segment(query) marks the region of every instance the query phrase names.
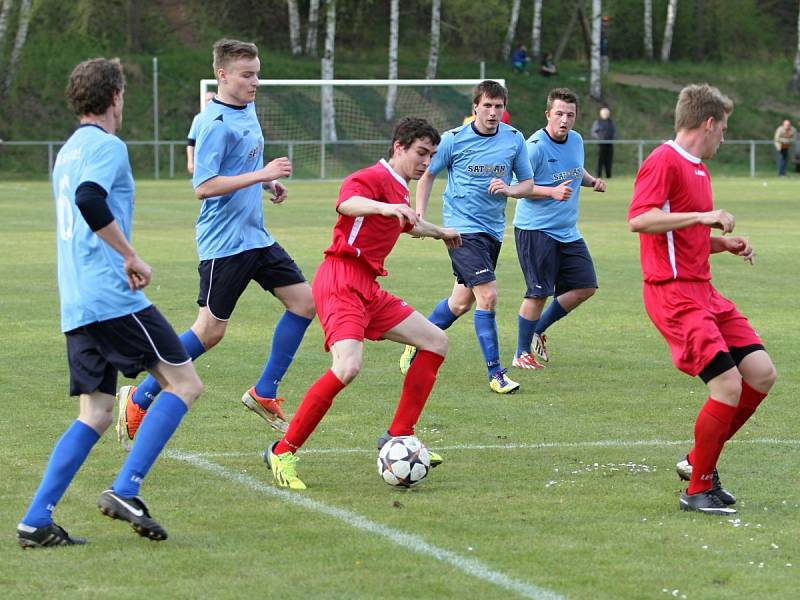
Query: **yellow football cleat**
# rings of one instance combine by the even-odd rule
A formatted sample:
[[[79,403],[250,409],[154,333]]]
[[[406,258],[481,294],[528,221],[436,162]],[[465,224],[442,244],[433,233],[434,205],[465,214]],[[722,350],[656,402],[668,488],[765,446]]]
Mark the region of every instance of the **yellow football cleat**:
[[[272,472],[274,478],[277,484],[282,487],[288,487],[293,490],[305,490],[306,486],[303,481],[298,478],[296,471],[296,464],[299,459],[293,453],[288,452],[278,455],[274,454],[273,450],[277,442],[275,442],[265,453],[264,459],[268,467]]]
[[[509,379],[506,375],[506,370],[503,369],[496,372],[490,381],[490,386],[491,390],[499,394],[509,394],[514,393],[519,389],[520,384]]]

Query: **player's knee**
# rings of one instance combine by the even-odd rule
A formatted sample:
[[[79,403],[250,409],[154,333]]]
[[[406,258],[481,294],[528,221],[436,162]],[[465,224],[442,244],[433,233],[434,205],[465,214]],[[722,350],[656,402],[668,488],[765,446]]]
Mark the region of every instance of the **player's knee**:
[[[463,302],[460,301],[456,302],[450,302],[449,306],[453,314],[458,317],[464,314],[469,311],[472,305],[472,302]]]
[[[104,433],[113,422],[114,402],[108,403],[84,403],[79,415],[79,419],[100,434]]]
[[[738,404],[742,389],[742,379],[734,368],[727,373],[719,376],[709,382],[709,386],[712,397],[717,400],[734,405]]]
[[[219,343],[223,339],[225,332],[224,327],[219,329],[207,329],[199,336],[198,336],[205,350],[208,351]]]
[[[338,363],[332,367],[333,372],[344,385],[347,385],[353,381],[359,374],[362,366],[361,360],[353,358],[349,358],[338,362]]]
[[[578,298],[579,302],[583,302],[587,300],[593,296],[596,292],[596,288],[586,288],[577,290],[578,294]]]
[[[430,343],[430,347],[428,349],[432,352],[442,356],[446,356],[449,345],[449,340],[445,332],[437,328],[437,329]]]
[[[748,384],[755,389],[763,393],[768,392],[775,384],[777,377],[777,372],[773,364],[770,362],[752,376],[748,378]]]
[[[195,372],[193,375],[185,378],[171,386],[174,393],[189,407],[198,399],[205,387]]]

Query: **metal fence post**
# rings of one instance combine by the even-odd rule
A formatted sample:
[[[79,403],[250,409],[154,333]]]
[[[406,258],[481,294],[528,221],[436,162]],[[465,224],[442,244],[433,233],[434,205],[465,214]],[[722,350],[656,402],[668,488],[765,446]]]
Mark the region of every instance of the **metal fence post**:
[[[638,164],[640,168],[643,162],[643,142],[640,140],[638,143]]]
[[[750,143],[750,176],[755,178],[755,144],[752,140]]]
[[[174,143],[170,142],[169,145],[169,177],[173,179],[175,174],[174,171]]]
[[[53,164],[53,143],[48,142],[47,146],[48,150],[48,178],[52,180],[53,169],[54,165]]]

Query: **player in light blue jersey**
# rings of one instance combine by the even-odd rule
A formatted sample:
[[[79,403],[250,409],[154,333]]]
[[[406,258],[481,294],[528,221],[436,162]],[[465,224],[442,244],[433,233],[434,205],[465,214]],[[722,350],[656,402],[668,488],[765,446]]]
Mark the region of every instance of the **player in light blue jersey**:
[[[194,116],[187,137],[187,144],[186,148],[187,158],[187,170],[192,176],[194,173],[194,152],[198,134],[200,117],[202,112],[208,104],[214,98],[215,93],[210,91],[205,94],[201,111]]]
[[[198,117],[193,184],[197,198],[203,202],[196,225],[196,237],[199,259],[200,289],[197,302],[200,307],[196,322],[179,337],[193,360],[209,350],[222,340],[237,301],[250,282],[254,281],[278,298],[286,309],[274,329],[271,351],[258,381],[243,394],[241,402],[275,429],[285,433],[287,424],[277,392],[279,383],[290,365],[315,312],[311,289],[300,269],[264,226],[262,190],[270,190],[272,203],[281,203],[287,198],[287,189],[276,180],[291,175],[291,162],[283,156],[263,165],[264,138],[254,105],[260,67],[257,47],[251,43],[225,39],[214,43],[213,64],[219,91]],[[123,447],[128,448],[148,408],[161,389],[157,379],[148,376],[139,386],[123,386],[119,393],[118,438]]]
[[[592,259],[577,226],[580,186],[590,187],[597,192],[605,192],[606,182],[589,174],[584,167],[584,149],[582,137],[572,129],[577,115],[577,96],[567,88],[555,88],[549,93],[545,113],[547,124],[528,138],[527,146],[535,184],[533,193],[520,197],[517,204],[514,221],[517,252],[527,288],[518,316],[518,346],[512,365],[519,368],[536,369],[544,367],[536,358],[547,363],[549,356],[546,344],[545,330],[593,295],[598,287]],[[543,310],[548,296],[555,297],[543,315]]]
[[[428,319],[444,330],[476,303],[474,321],[477,338],[487,366],[490,388],[499,394],[514,393],[520,385],[508,378],[500,360],[498,334],[495,316],[497,293],[495,271],[504,235],[507,197],[525,195],[533,189],[532,174],[522,134],[512,127],[500,122],[507,104],[507,90],[496,81],[486,80],[473,89],[473,105],[474,121],[444,133],[436,155],[416,188],[416,212],[425,219],[432,185],[437,174],[446,169],[448,178],[444,194],[443,217],[444,226],[456,229],[462,236],[462,247],[448,250],[456,279],[451,295],[440,301]],[[401,372],[407,372],[417,350],[408,345],[400,361]],[[514,175],[519,182],[511,185]]]
[[[170,325],[141,291],[151,281],[151,268],[138,257],[130,243],[135,188],[125,145],[115,134],[122,122],[125,80],[119,60],[94,59],[78,64],[70,76],[66,95],[81,124],[58,153],[53,175],[57,222],[56,230],[61,326],[66,338],[71,395],[80,397],[79,415],[56,443],[37,491],[28,510],[17,527],[17,540],[24,549],[86,543],[83,538],[74,538],[53,522],[52,512],[97,441],[112,422],[118,370],[130,378],[146,369],[164,384],[164,392],[141,425],[138,441],[111,487],[100,495],[98,506],[105,515],[129,522],[139,535],[155,540],[166,540],[167,532],[150,516],[148,508],[138,494],[143,480],[186,412],[203,389],[188,355]]]

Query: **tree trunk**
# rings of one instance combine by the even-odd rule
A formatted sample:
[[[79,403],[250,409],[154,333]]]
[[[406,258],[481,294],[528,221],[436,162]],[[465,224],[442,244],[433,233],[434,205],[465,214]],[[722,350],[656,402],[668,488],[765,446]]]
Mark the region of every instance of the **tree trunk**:
[[[537,65],[541,58],[541,18],[542,0],[534,0],[534,7],[531,37],[531,52],[532,60]]]
[[[317,56],[318,27],[319,21],[319,0],[310,0],[309,5],[308,28],[306,42],[306,47],[305,51],[307,55],[313,57]]]
[[[287,0],[289,25],[290,42],[292,55],[296,56],[302,54],[301,33],[301,28],[298,4],[298,0]]]
[[[797,34],[797,48],[794,63],[794,72],[788,86],[791,91],[797,92],[800,88],[800,10],[798,11]]]
[[[389,59],[388,72],[388,79],[392,80],[396,80],[398,75],[398,52],[399,30],[399,0],[391,0],[390,9]],[[394,116],[397,93],[397,85],[388,85],[385,109],[385,121],[391,121]]]
[[[441,13],[441,0],[433,0],[432,3],[429,59],[426,69],[425,79],[435,79],[437,73],[440,43]],[[432,88],[427,86],[424,90],[424,96],[427,101],[430,101],[432,96]]]
[[[652,0],[644,0],[644,45],[645,57],[650,60],[653,60],[654,56],[653,35],[653,31]]]
[[[521,0],[513,0],[513,2],[509,24],[508,28],[502,49],[501,56],[502,60],[507,61],[509,60],[511,52],[511,48],[516,34],[516,30],[519,16]]]
[[[577,0],[576,5],[576,9],[579,17],[584,43],[584,48],[587,58],[592,56],[592,42],[590,28],[583,5],[583,0]]]
[[[3,0],[2,9],[0,9],[0,57],[2,57],[3,49],[5,46],[5,40],[9,15],[13,4],[13,0]]]
[[[601,58],[600,54],[602,18],[602,0],[593,0],[592,5],[591,47],[590,70],[590,96],[599,101],[602,100],[601,71]]]
[[[695,18],[696,36],[695,43],[692,54],[695,61],[703,61],[705,52],[705,18],[705,0],[695,0]]]
[[[142,48],[141,41],[141,27],[142,21],[141,0],[127,0],[127,6],[128,22],[127,24],[128,48],[131,53],[136,53],[140,52]]]
[[[573,32],[578,19],[578,11],[574,9],[571,13],[570,19],[563,33],[554,57],[553,60],[556,65],[560,63],[563,53],[570,38]]]
[[[7,69],[3,88],[6,96],[11,88],[27,37],[28,29],[31,17],[31,8],[32,0],[22,0],[20,8],[17,32],[12,52]]]
[[[321,65],[321,76],[322,80],[334,78],[334,58],[336,23],[336,0],[326,0],[326,29],[324,50]],[[322,86],[322,141],[337,141],[333,90],[332,86]]]
[[[661,52],[661,62],[666,64],[669,60],[673,34],[676,17],[677,7],[678,0],[668,0],[667,15]]]

